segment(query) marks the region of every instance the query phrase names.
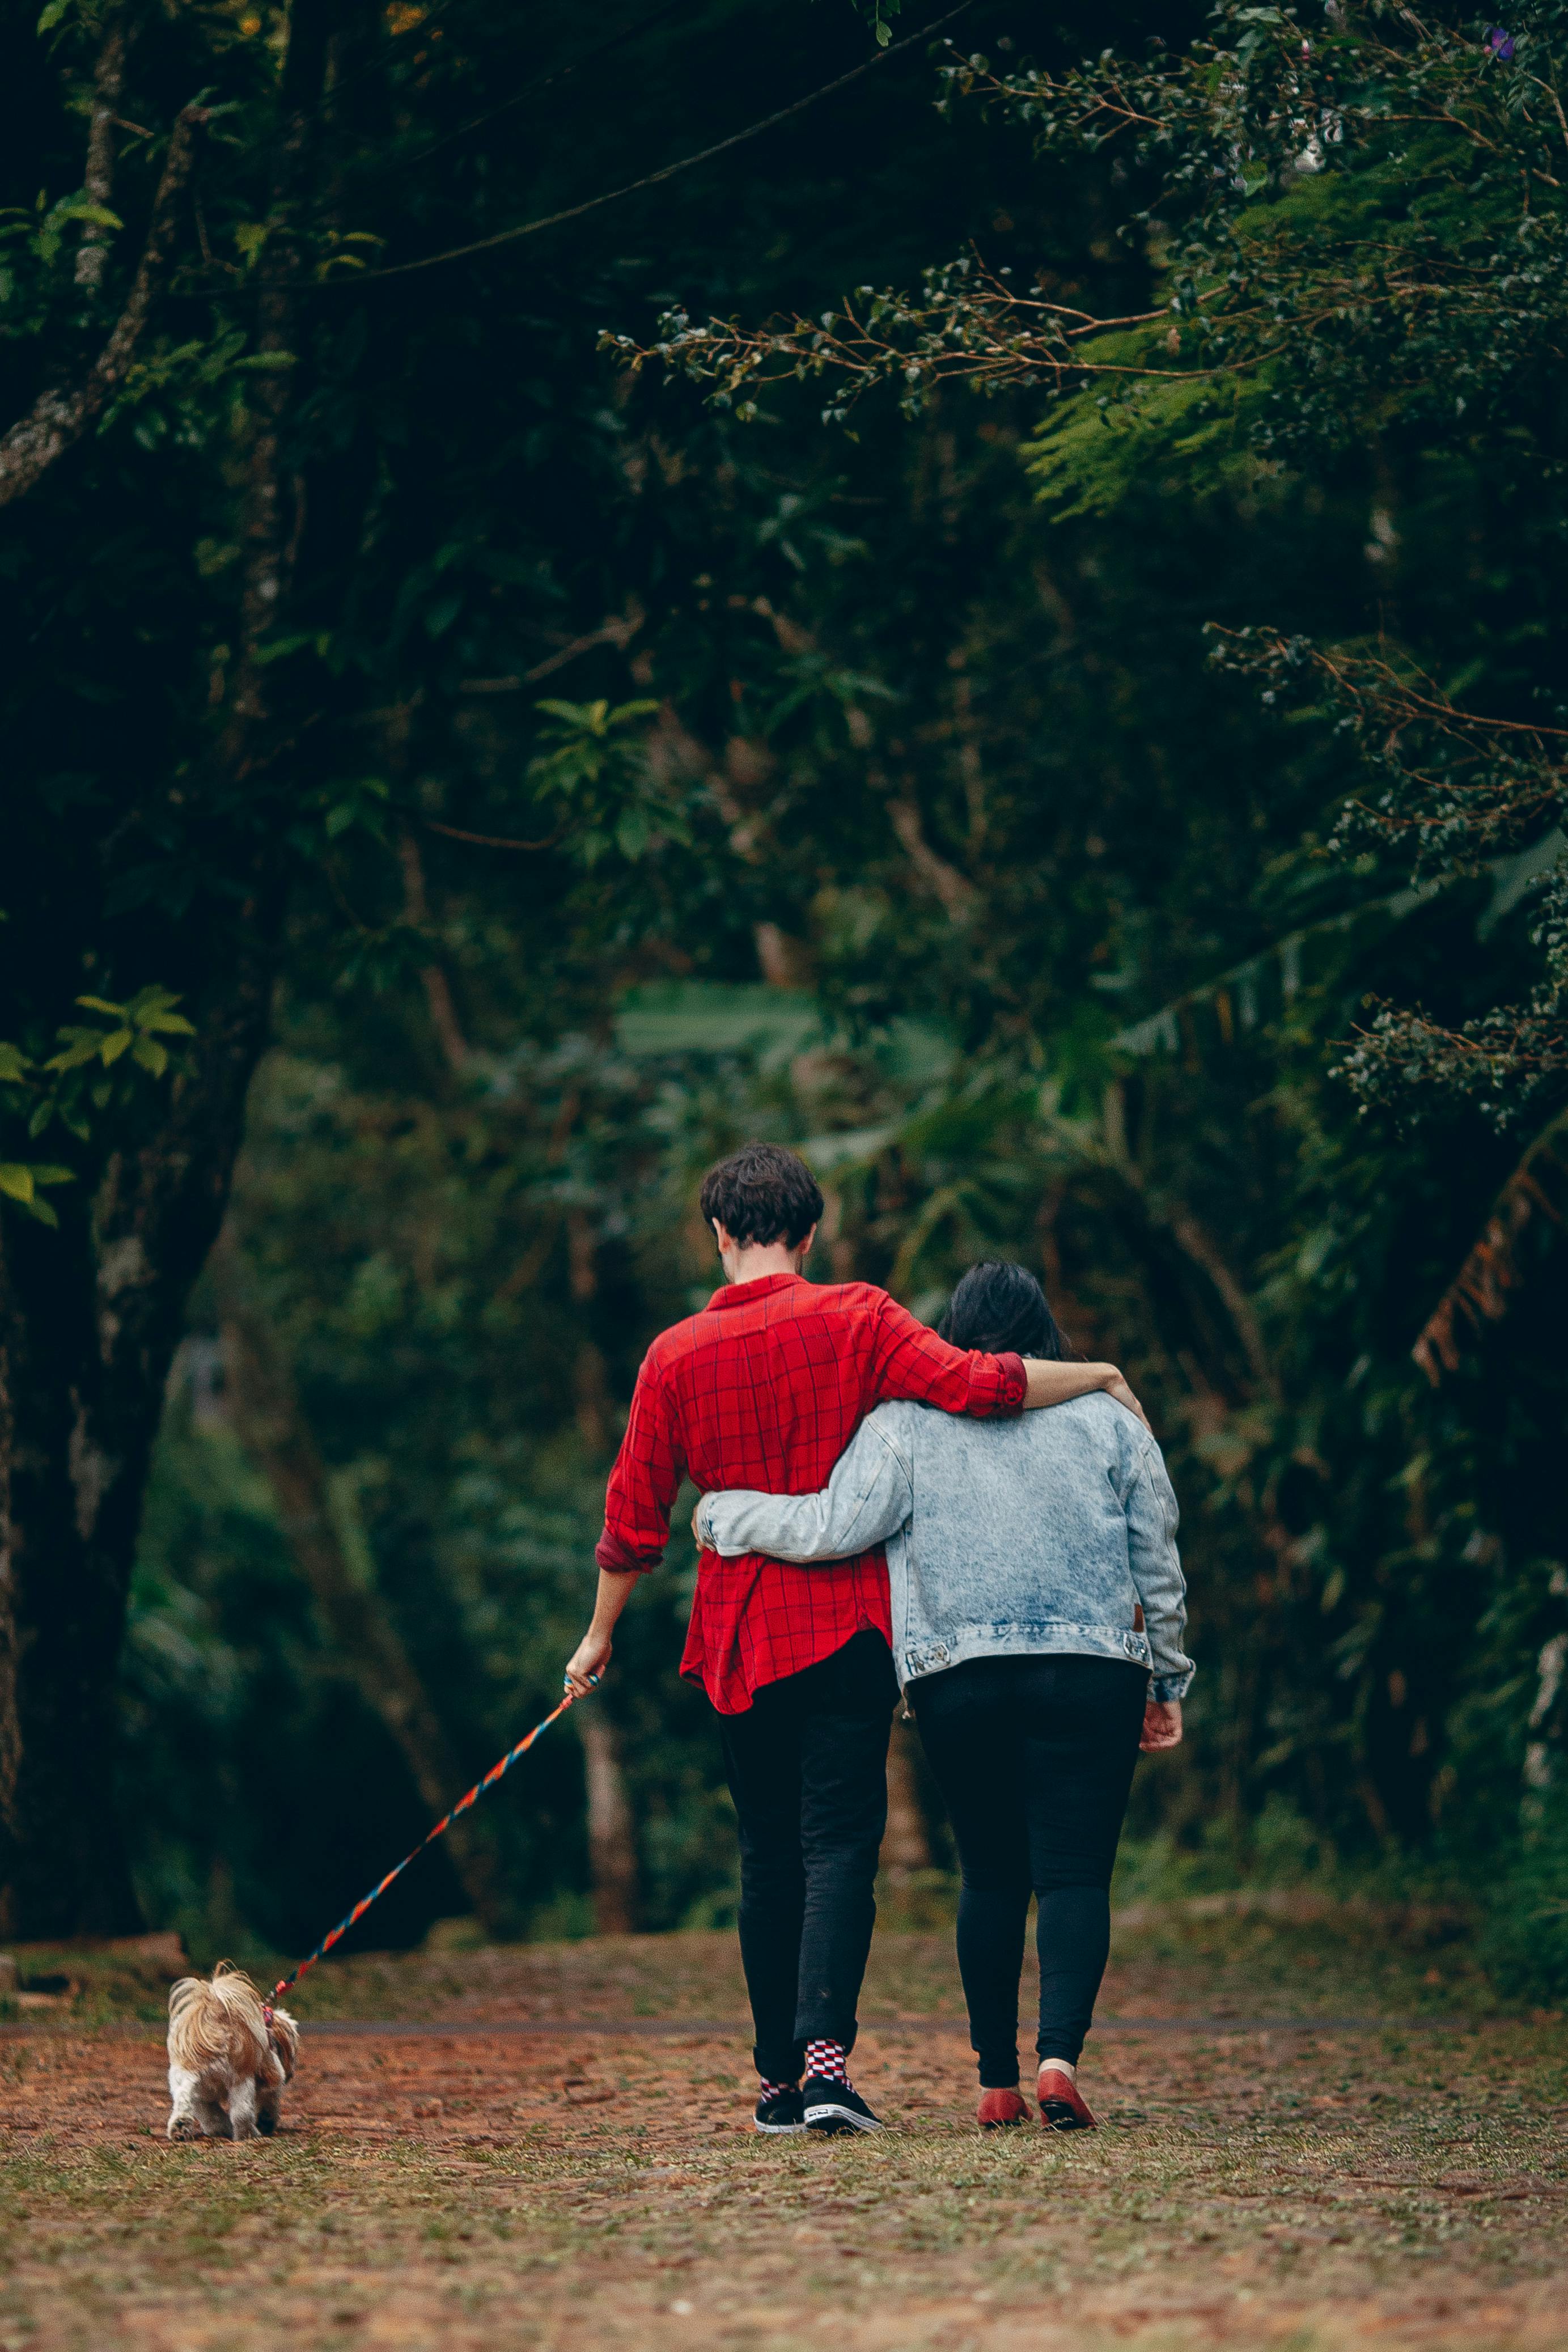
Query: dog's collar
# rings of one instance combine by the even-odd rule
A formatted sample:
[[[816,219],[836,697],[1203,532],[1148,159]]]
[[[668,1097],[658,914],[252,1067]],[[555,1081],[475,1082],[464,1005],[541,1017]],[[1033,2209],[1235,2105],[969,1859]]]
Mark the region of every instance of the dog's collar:
[[[270,2004],[263,2003],[263,2016],[265,2028],[270,2032],[274,2024],[274,2011]]]

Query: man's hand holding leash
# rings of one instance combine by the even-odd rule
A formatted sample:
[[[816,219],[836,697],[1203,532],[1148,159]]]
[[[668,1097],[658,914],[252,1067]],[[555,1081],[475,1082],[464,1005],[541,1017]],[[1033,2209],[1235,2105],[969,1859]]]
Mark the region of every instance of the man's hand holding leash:
[[[595,1610],[589,1629],[568,1661],[564,1675],[564,1687],[573,1698],[581,1698],[607,1668],[613,1653],[613,1632],[638,1579],[635,1572],[615,1573],[601,1569]]]

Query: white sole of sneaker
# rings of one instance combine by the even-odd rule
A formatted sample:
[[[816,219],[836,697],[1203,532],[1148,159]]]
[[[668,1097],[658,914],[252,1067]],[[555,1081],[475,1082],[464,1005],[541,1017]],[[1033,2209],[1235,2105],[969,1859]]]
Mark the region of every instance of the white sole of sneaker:
[[[880,2131],[885,2127],[879,2120],[860,2116],[847,2107],[828,2103],[814,2103],[805,2112],[805,2128],[830,2135],[848,2131],[867,2133]]]
[[[754,2121],[754,2130],[760,2136],[789,2136],[802,2134],[806,2128],[805,2123],[771,2124]]]

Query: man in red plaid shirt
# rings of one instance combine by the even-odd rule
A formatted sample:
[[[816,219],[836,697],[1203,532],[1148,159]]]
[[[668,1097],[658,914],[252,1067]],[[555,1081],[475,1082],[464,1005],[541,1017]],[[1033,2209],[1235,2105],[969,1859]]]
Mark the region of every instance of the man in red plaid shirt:
[[[875,1914],[873,1883],[886,1816],[886,1755],[896,1690],[886,1564],[881,1548],[826,1567],[702,1553],[681,1674],[701,1683],[716,1712],[741,1844],[740,1941],[756,2030],[759,2131],[877,2129],[879,2121],[848,2083],[846,2063]],[[739,1486],[797,1495],[819,1489],[867,1413],[886,1400],[914,1400],[951,1412],[1005,1416],[1106,1387],[1138,1410],[1116,1368],[958,1351],[873,1285],[811,1285],[801,1274],[824,1204],[805,1163],[781,1148],[753,1144],[710,1172],[700,1197],[728,1279],[704,1309],[658,1337],[644,1360],[607,1493],[594,1622],[567,1667],[567,1685],[580,1696],[610,1658],[613,1630],[639,1575],[658,1567],[669,1537],[669,1513],[687,1475],[704,1491]]]

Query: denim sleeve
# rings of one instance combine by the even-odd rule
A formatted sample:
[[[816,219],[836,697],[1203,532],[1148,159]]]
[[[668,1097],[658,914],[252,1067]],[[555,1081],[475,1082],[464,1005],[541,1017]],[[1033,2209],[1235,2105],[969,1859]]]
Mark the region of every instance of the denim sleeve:
[[[868,1549],[886,1539],[909,1518],[913,1507],[911,1466],[894,1440],[872,1421],[864,1423],[835,1467],[826,1488],[797,1497],[740,1488],[711,1493],[701,1503],[698,1528],[705,1548],[726,1557],[754,1553],[798,1563],[835,1561]]]
[[[1186,1619],[1185,1585],[1175,1538],[1180,1513],[1158,1444],[1150,1440],[1142,1449],[1125,1499],[1131,1576],[1142,1604],[1153,1664],[1151,1696],[1163,1701],[1179,1700],[1185,1695],[1196,1668],[1182,1649]]]

